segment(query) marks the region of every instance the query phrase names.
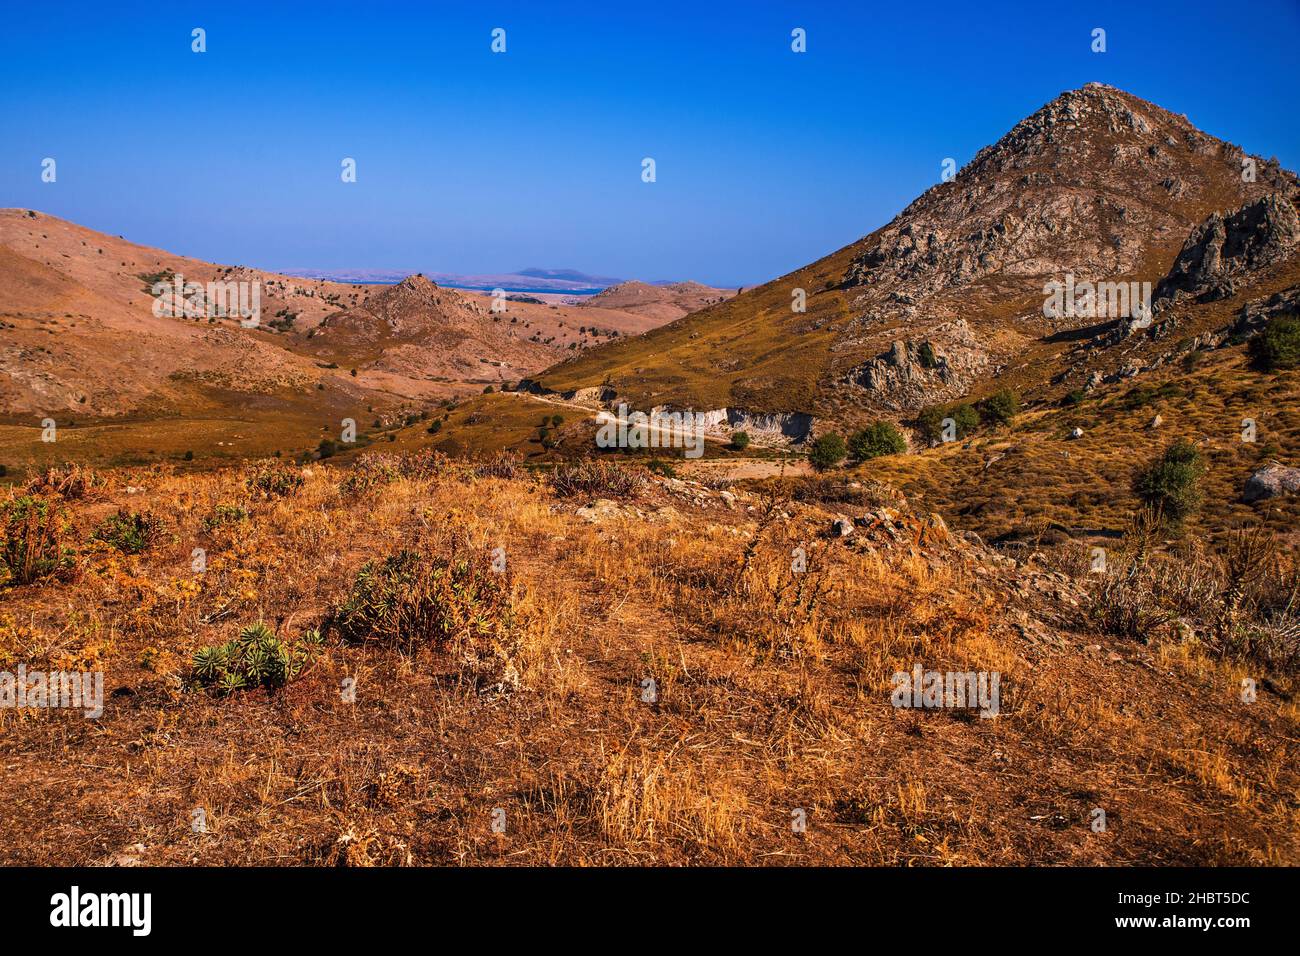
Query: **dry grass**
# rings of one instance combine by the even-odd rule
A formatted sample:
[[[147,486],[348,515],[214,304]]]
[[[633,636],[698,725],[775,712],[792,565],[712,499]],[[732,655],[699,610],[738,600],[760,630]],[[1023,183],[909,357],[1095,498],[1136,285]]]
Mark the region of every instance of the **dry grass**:
[[[103,669],[108,697],[99,721],[64,712],[0,709],[2,862],[93,863],[142,842],[145,863],[380,865],[437,864],[977,864],[1171,862],[1297,863],[1296,705],[1268,689],[1247,706],[1236,690],[1251,675],[1286,693],[1288,676],[1250,659],[1224,659],[1171,635],[1148,644],[1096,634],[1069,609],[1083,585],[1011,565],[994,552],[959,542],[923,544],[905,515],[897,542],[862,529],[844,541],[823,536],[835,505],[743,494],[733,508],[714,494],[697,503],[648,478],[600,523],[585,521],[544,479],[432,455],[369,462],[354,473],[315,465],[283,496],[263,465],[198,475],[107,473],[98,498],[70,503],[80,578],[7,589],[0,610],[0,667]],[[486,633],[471,612],[454,619],[474,640],[348,643],[329,636],[310,666],[283,686],[212,695],[188,687],[194,652],[230,640],[255,621],[292,640],[320,626],[348,599],[362,566],[409,549],[437,568],[468,554],[477,563],[505,560]],[[1003,710],[992,720],[957,710],[899,710],[890,705],[890,676],[920,662],[926,669],[999,671]],[[121,508],[158,515],[170,532],[136,555],[89,544],[94,527]],[[447,608],[450,597],[428,582],[427,608]],[[1106,808],[1108,832],[1091,831],[1092,808]],[[206,572],[192,571],[195,548],[204,551]],[[201,807],[207,832],[190,826]]]

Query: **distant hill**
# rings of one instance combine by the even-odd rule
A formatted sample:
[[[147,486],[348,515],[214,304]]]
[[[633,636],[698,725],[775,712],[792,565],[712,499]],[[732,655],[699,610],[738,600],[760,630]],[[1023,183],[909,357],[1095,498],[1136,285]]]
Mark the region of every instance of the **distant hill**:
[[[721,302],[735,294],[735,290],[719,289],[692,282],[652,284],[634,280],[613,285],[582,303],[584,307],[610,308],[671,321],[715,303]]]
[[[499,388],[591,346],[648,330],[665,320],[612,308],[580,308],[559,302],[505,301],[505,312],[493,312],[488,295],[439,287],[427,277],[411,276],[394,285],[345,284],[199,260],[140,245],[30,209],[0,209],[0,465],[66,457],[74,449],[87,460],[150,460],[178,447],[181,453],[260,454],[315,443],[346,418],[370,422],[439,400]],[[258,289],[260,314],[257,327],[244,327],[236,315],[155,314],[153,288],[160,281],[171,288],[178,276],[187,283],[244,283]],[[55,445],[40,442],[40,423],[49,418],[69,427]]]

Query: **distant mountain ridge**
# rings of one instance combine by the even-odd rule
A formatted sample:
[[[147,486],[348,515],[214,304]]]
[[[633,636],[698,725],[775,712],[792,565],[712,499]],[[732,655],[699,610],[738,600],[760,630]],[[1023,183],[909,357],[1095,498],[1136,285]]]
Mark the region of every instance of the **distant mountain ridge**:
[[[593,294],[624,281],[618,278],[592,275],[573,269],[548,269],[531,267],[513,273],[463,274],[434,272],[420,273],[442,287],[486,291],[501,288],[508,292],[522,292],[564,294]],[[370,284],[396,284],[414,273],[402,270],[362,269],[321,270],[287,270],[288,275],[339,282]]]

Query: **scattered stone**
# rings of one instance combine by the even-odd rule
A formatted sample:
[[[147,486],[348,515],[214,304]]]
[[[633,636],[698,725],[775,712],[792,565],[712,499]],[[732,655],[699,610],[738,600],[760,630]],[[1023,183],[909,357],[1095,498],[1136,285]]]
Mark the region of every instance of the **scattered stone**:
[[[141,865],[140,857],[144,854],[146,847],[141,843],[135,843],[128,846],[118,853],[113,855],[108,861],[108,866],[133,867]]]
[[[599,523],[619,516],[621,512],[617,503],[609,499],[602,498],[594,501],[577,509],[577,516],[591,523]]]
[[[1070,434],[1070,438],[1075,440],[1080,439],[1084,436],[1084,430],[1080,427],[1077,426],[1072,428]]]

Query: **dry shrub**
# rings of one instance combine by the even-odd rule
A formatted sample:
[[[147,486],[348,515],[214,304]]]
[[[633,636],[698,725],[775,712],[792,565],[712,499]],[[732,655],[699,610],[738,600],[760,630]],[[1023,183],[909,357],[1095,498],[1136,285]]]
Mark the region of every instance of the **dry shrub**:
[[[360,569],[348,599],[331,613],[329,623],[345,642],[372,643],[413,654],[422,648],[456,653],[463,668],[473,675],[479,683],[498,683],[518,688],[520,678],[511,658],[518,642],[511,597],[511,583],[505,571],[497,572],[482,552],[453,552],[448,558],[432,557],[405,549],[380,562],[369,561]]]
[[[7,574],[7,583],[23,585],[48,576],[68,577],[73,569],[73,550],[63,544],[70,527],[66,514],[55,499],[26,495],[0,503],[0,566]]]
[[[562,497],[585,496],[624,498],[634,496],[643,486],[646,481],[644,471],[596,459],[586,459],[575,463],[557,466],[550,479],[556,494]]]
[[[86,497],[98,486],[102,485],[100,478],[91,468],[70,462],[47,467],[45,471],[31,480],[27,488],[28,494],[39,495],[58,495],[69,500],[81,499]]]
[[[412,854],[406,844],[393,837],[380,835],[374,828],[364,828],[359,831],[355,825],[349,825],[341,832],[324,854],[324,865],[343,868],[366,868],[378,866],[410,866],[413,862]]]
[[[339,491],[346,496],[358,496],[375,488],[393,482],[403,475],[403,459],[399,456],[381,452],[370,452],[359,456],[353,467],[339,484]]]
[[[266,499],[289,496],[297,493],[305,481],[300,469],[282,462],[267,460],[253,465],[244,482],[248,491],[261,496]]]
[[[713,625],[719,632],[732,635],[753,650],[780,658],[796,658],[820,648],[834,612],[827,604],[835,578],[816,552],[804,552],[804,569],[796,571],[792,542],[747,552],[731,591],[713,606]]]
[[[415,480],[431,480],[461,476],[466,470],[463,463],[451,458],[443,452],[430,449],[426,449],[420,452],[402,457],[401,466],[403,476]]]
[[[1216,552],[1199,542],[1181,542],[1168,552],[1155,550],[1160,515],[1141,511],[1131,522],[1123,547],[1109,559],[1106,571],[1088,595],[1087,612],[1094,625],[1102,632],[1145,642],[1172,630],[1179,619],[1194,625],[1203,642],[1221,657],[1250,658],[1292,668],[1300,661],[1300,575],[1293,562],[1285,564],[1270,532],[1259,526],[1234,531],[1224,551]]]
[[[519,456],[507,450],[501,450],[493,456],[475,464],[474,471],[477,477],[493,477],[505,479],[514,479],[521,470],[521,465]]]

